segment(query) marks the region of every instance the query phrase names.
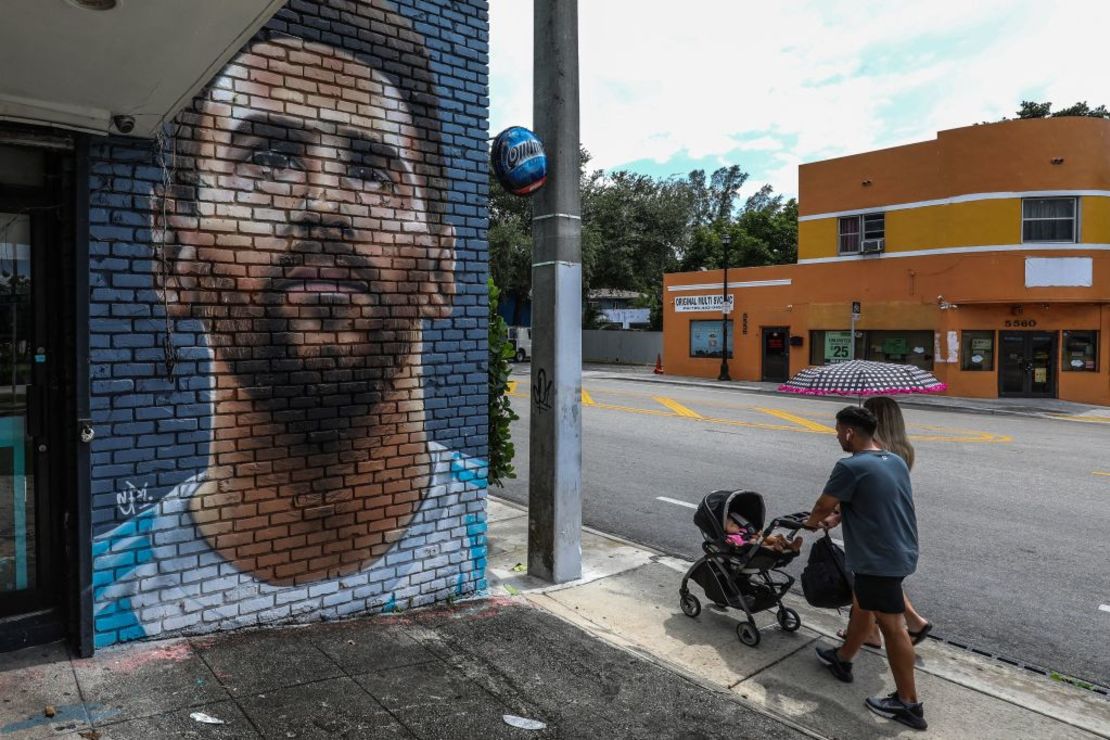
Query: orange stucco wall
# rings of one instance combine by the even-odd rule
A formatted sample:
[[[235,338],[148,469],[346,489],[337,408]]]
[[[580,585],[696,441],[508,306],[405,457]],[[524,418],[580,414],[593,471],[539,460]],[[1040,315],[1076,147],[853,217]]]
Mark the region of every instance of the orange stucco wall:
[[[804,216],[946,198],[975,193],[1071,189],[1110,189],[1110,120],[1090,118],[1024,119],[939,132],[935,140],[800,165],[799,172],[799,215]]]
[[[1024,288],[1026,256],[1078,256],[1083,251],[1070,252],[965,254],[780,266],[729,270],[729,279],[735,307],[732,317],[735,348],[729,368],[735,380],[760,380],[762,375],[761,327],[789,327],[791,336],[802,337],[803,345],[790,348],[790,374],[810,365],[810,330],[848,330],[852,300],[863,303],[857,330],[930,330],[939,334],[940,354],[934,359],[934,373],[950,386],[949,394],[974,397],[993,397],[998,395],[998,361],[991,372],[962,371],[958,363],[948,364],[948,332],[967,330],[1015,331],[1025,326],[1006,326],[1006,321],[1035,321],[1034,331],[1099,330],[1098,372],[1062,372],[1057,352],[1058,396],[1067,400],[1110,405],[1110,252],[1093,255],[1094,288]],[[681,295],[719,295],[722,271],[668,274],[664,281],[664,370],[667,374],[717,377],[721,359],[690,357],[690,320],[720,320],[720,311],[674,312],[674,297]],[[789,279],[790,285],[743,287],[736,284]]]

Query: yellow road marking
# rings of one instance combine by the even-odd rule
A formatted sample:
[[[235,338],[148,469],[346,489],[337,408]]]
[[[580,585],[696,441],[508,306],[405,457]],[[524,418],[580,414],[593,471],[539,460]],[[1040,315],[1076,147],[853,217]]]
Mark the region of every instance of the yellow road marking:
[[[1080,417],[1082,416],[1073,416],[1061,414],[1049,414],[1050,417],[1062,420],[1084,423],[1101,424],[1110,424],[1110,417],[1092,416]]]
[[[835,434],[835,429],[788,412],[776,409],[761,407],[756,407],[755,410],[796,424],[810,431],[821,433],[831,433]]]
[[[832,428],[778,409],[750,406],[730,406],[726,404],[714,404],[723,407],[759,411],[791,423],[779,424],[760,422],[751,422],[705,416],[667,397],[651,396],[653,400],[665,406],[667,410],[631,407],[597,402],[588,391],[582,389],[582,405],[598,409],[669,418],[679,418],[717,425],[777,431],[786,431],[804,433],[827,434],[836,432]],[[971,430],[951,429],[929,425],[916,425],[917,428],[938,432],[934,434],[910,434],[910,439],[917,441],[930,441],[960,443],[1007,443],[1013,441],[1011,436]],[[528,398],[527,386],[520,388],[517,381],[508,381],[508,395],[518,398]],[[1096,474],[1110,477],[1110,472],[1096,472]],[[616,393],[615,395],[641,395],[628,393]]]
[[[645,409],[607,404],[595,404],[595,408],[607,410],[621,411],[631,413],[668,417],[674,418],[678,416],[677,414],[667,411],[655,409]]]
[[[670,398],[659,396],[654,396],[653,400],[670,409],[679,416],[694,419],[704,419],[705,417]]]
[[[1094,471],[1092,474],[1094,475],[1110,477],[1110,472],[1100,471]]]

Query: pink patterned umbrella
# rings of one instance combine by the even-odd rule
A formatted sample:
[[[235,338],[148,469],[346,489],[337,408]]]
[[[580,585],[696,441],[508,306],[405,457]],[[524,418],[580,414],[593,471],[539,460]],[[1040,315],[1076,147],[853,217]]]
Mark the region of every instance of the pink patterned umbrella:
[[[806,368],[778,388],[779,391],[808,395],[827,395],[860,396],[943,392],[948,387],[931,373],[912,365],[888,363],[860,360],[853,360],[847,362]]]

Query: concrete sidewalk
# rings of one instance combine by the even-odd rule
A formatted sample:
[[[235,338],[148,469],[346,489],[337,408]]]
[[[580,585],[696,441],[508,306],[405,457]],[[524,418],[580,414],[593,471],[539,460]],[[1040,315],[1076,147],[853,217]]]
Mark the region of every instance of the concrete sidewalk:
[[[554,587],[526,576],[517,565],[527,562],[527,511],[492,497],[489,506],[489,578],[493,592],[514,595],[560,616],[607,641],[650,658],[706,686],[727,690],[741,703],[796,724],[823,738],[911,737],[960,738],[1110,738],[1110,698],[930,640],[918,647],[918,685],[930,727],[923,733],[877,717],[864,708],[864,697],[894,690],[884,654],[867,648],[856,660],[854,684],[841,684],[815,659],[815,646],[836,644],[835,631],[847,622],[834,611],[810,608],[798,595],[787,600],[802,616],[803,627],[796,633],[785,633],[776,626],[773,611],[756,615],[763,635],[757,648],[746,647],[736,638],[737,611],[721,612],[707,603],[696,583],[690,588],[702,601],[702,613],[694,620],[683,615],[678,606],[678,586],[688,563],[605,534],[588,531],[583,533],[583,579]]]
[[[1052,399],[1012,398],[971,398],[931,394],[913,394],[897,396],[898,403],[905,407],[991,414],[1063,419],[1071,421],[1105,424],[1110,423],[1110,407],[1099,406]],[[826,396],[796,396],[779,392],[777,383],[746,381],[725,382],[703,378],[654,374],[651,367],[640,366],[592,364],[584,367],[583,379],[595,378],[729,390],[838,403],[854,402],[854,397]],[[528,375],[528,365],[516,365],[513,375]]]
[[[769,740],[799,740],[808,734],[735,701],[727,692],[698,684],[657,663],[614,646],[523,599],[476,599],[450,607],[295,627],[246,630],[196,638],[132,643],[99,651],[91,660],[73,659],[60,643],[0,655],[0,739],[63,738],[70,740],[164,740],[170,738],[381,738],[398,739],[661,738],[686,739],[754,737]],[[508,724],[518,718],[541,724],[530,730]]]

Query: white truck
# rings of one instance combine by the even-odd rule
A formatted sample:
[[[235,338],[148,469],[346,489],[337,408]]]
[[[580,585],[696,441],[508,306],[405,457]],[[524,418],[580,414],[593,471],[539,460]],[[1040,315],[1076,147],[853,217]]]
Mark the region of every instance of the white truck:
[[[513,345],[515,354],[515,359],[520,362],[530,359],[532,352],[532,337],[530,327],[522,327],[514,326],[509,328],[509,338]]]

